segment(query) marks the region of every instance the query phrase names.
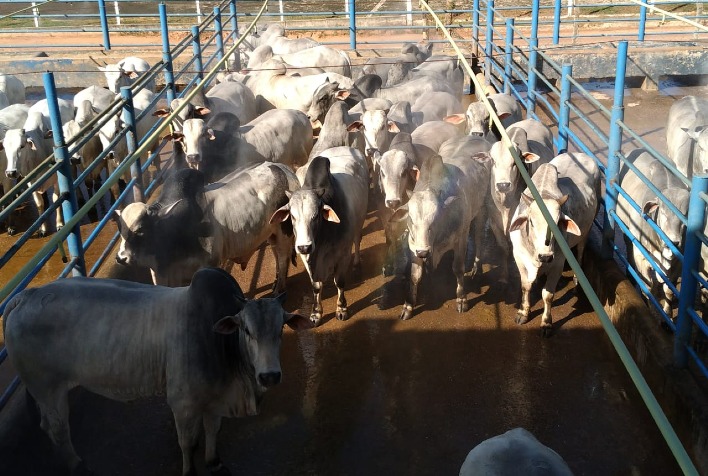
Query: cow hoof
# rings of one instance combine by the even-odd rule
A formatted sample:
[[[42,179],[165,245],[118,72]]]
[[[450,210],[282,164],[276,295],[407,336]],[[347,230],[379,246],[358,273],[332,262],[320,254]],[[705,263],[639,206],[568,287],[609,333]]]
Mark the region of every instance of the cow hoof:
[[[552,333],[553,335],[553,330],[552,326],[548,325],[550,326],[542,326],[541,329],[541,333],[542,337],[546,338],[551,337]]]
[[[382,273],[383,277],[389,277],[393,275],[393,266],[389,264],[387,264],[382,267]]]
[[[527,324],[528,320],[528,315],[523,314],[520,312],[518,312],[515,318],[515,323],[519,325]]]
[[[413,317],[412,308],[407,307],[409,306],[404,306],[404,307],[401,313],[400,318],[402,320],[408,320],[412,318]]]
[[[348,313],[348,309],[345,307],[338,307],[336,311],[336,318],[341,321],[346,321],[349,317]]]
[[[13,227],[9,227],[8,226],[7,231],[8,236],[12,236],[16,234],[17,232],[17,230]]]
[[[38,233],[38,235],[40,238],[44,238],[48,236],[48,232],[46,230],[42,230],[40,229]]]
[[[321,313],[312,313],[310,316],[310,320],[313,324],[315,327],[319,326],[322,317]]]
[[[466,299],[457,299],[457,312],[459,313],[463,313],[468,311],[469,309],[469,305]]]

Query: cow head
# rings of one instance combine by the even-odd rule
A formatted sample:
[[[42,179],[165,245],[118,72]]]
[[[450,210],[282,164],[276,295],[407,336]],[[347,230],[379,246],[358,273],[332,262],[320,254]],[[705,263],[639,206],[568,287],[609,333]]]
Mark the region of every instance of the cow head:
[[[518,209],[522,210],[513,220],[510,226],[510,233],[524,228],[523,232],[528,249],[535,264],[538,268],[545,263],[549,263],[554,259],[555,241],[549,226],[537,203],[528,195],[524,192],[521,196],[523,204]],[[562,212],[561,208],[569,196],[565,195],[557,199],[544,197],[543,202],[561,231],[580,236],[581,231],[573,219]]]
[[[120,88],[126,86],[130,86],[133,79],[137,78],[137,73],[134,71],[130,71],[124,70],[119,64],[108,64],[102,67],[99,66],[98,69],[103,72],[106,78],[108,90],[116,94],[120,92]]]
[[[268,298],[249,300],[245,301],[241,310],[236,315],[223,317],[214,326],[214,331],[219,334],[230,335],[238,332],[240,354],[239,358],[253,371],[252,377],[257,391],[250,402],[245,402],[245,413],[251,415],[257,414],[260,397],[267,389],[280,383],[282,376],[280,360],[280,351],[282,339],[282,329],[285,324],[296,330],[307,329],[313,327],[310,320],[298,314],[286,312],[283,308],[286,298],[284,293],[274,298]]]
[[[271,218],[270,223],[283,222],[290,218],[295,234],[295,249],[298,254],[307,256],[314,252],[316,239],[323,222],[340,223],[339,217],[333,208],[322,201],[322,190],[301,189],[291,193],[289,203],[277,210]]]
[[[365,140],[365,152],[368,159],[373,159],[375,154],[380,154],[386,151],[390,145],[391,139],[390,133],[400,132],[396,124],[388,119],[386,110],[374,109],[376,110],[365,110],[361,117],[361,120],[355,121],[348,125],[347,132],[353,132],[358,131],[362,132]]]
[[[674,248],[682,252],[685,233],[685,226],[681,219],[658,197],[651,200],[646,201],[643,205],[642,211],[656,223],[659,228],[664,232]],[[685,216],[688,208],[689,195],[689,191],[683,188],[671,188],[664,191],[665,198],[670,202]],[[664,243],[661,250],[661,264],[664,270],[668,270],[676,257],[673,250],[668,244]]]
[[[215,140],[213,129],[207,127],[203,119],[187,119],[183,124],[182,132],[174,132],[171,137],[181,144],[183,150],[189,167],[198,170],[202,170],[203,166],[203,140]]]
[[[380,179],[379,183],[384,194],[384,203],[387,208],[394,210],[407,201],[407,191],[411,189],[417,178],[418,170],[414,158],[410,154],[403,150],[397,149],[390,149],[382,155],[378,161],[378,166]]]
[[[307,112],[307,116],[310,120],[313,126],[319,121],[320,123],[324,122],[327,113],[331,107],[336,101],[346,99],[350,94],[349,90],[339,89],[339,82],[330,82],[329,78],[325,78],[324,82],[315,89],[310,106]]]
[[[509,135],[512,141],[511,147],[505,146],[503,142],[495,142],[490,150],[490,155],[492,159],[492,193],[508,194],[513,193],[520,182],[520,175],[511,150],[513,148],[525,164],[530,164],[539,160],[539,156],[529,150],[526,135],[526,131],[520,128],[509,128]]]

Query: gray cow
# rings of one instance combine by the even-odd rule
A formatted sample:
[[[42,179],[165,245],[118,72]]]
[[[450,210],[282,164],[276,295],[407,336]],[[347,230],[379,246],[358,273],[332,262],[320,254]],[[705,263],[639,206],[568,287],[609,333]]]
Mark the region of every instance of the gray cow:
[[[0,73],[0,91],[4,92],[7,97],[9,104],[24,104],[26,100],[26,95],[24,83],[20,79],[15,76],[10,74]]]
[[[299,111],[288,109],[276,109],[267,111],[249,123],[242,125],[237,117],[230,113],[221,113],[212,117],[207,125],[202,119],[187,119],[184,123],[182,132],[173,133],[173,138],[182,141],[188,164],[192,167],[204,171],[208,182],[218,179],[230,172],[253,164],[267,161],[284,164],[292,168],[306,163],[312,147],[312,128],[305,114]]]
[[[104,66],[99,66],[99,70],[103,72],[106,78],[108,90],[115,94],[120,92],[121,87],[131,86],[142,75],[150,70],[150,64],[146,61],[138,57],[131,56],[122,59],[114,64],[107,64]],[[155,87],[154,80],[150,80],[146,85],[149,90],[155,92]]]
[[[598,210],[600,191],[600,173],[598,165],[592,157],[582,153],[560,154],[547,164],[542,164],[532,178],[550,214],[563,233],[563,237],[571,248],[577,247],[577,259],[581,262],[588,234]],[[556,239],[550,233],[550,229],[538,205],[528,191],[522,194],[522,200],[513,216],[510,227],[510,236],[514,257],[521,279],[522,296],[521,305],[515,320],[518,325],[528,322],[530,307],[530,291],[533,284],[542,275],[547,275],[542,294],[544,309],[541,321],[541,328],[544,336],[549,336],[552,328],[551,308],[556,286],[564,267],[565,256],[555,248]]]
[[[324,152],[332,158],[322,156],[314,157],[304,168],[304,175],[298,174],[302,181],[302,187],[291,195],[288,203],[275,212],[271,219],[271,223],[291,222],[295,233],[295,250],[305,265],[313,285],[314,301],[310,318],[316,326],[322,319],[321,295],[324,281],[333,275],[338,294],[336,316],[340,320],[346,320],[349,316],[344,290],[350,267],[352,246],[355,247],[354,267],[360,265],[359,248],[368,202],[368,171],[364,157],[354,148],[338,147]]]
[[[501,136],[495,124],[490,121],[490,114],[482,100],[470,103],[465,114],[455,114],[448,116],[445,120],[454,124],[459,124],[466,123],[467,134],[485,136],[489,141],[500,140]],[[490,94],[487,98],[503,126],[506,128],[517,122],[522,120],[522,114],[520,105],[510,94]]]
[[[202,266],[217,266],[229,259],[245,268],[250,258],[265,241],[270,243],[276,259],[276,280],[273,286],[275,292],[283,292],[292,254],[293,241],[292,232],[288,228],[267,223],[273,213],[287,201],[287,195],[298,188],[297,179],[289,168],[280,164],[265,163],[228,175],[219,182],[205,186],[203,173],[193,169],[178,170],[166,181],[158,201],[151,205],[132,203],[118,213],[121,244],[115,260],[122,264],[150,267],[154,283],[159,285],[178,286],[187,283],[196,269]]]
[[[519,172],[510,149],[501,142],[495,142],[489,151],[493,161],[491,177],[490,196],[487,201],[489,224],[502,254],[502,261],[500,281],[505,283],[508,279],[508,272],[507,265],[510,247],[508,234],[512,216],[518,206],[525,184]],[[513,124],[507,131],[515,150],[525,165],[531,176],[541,164],[548,162],[555,157],[553,142],[553,137],[550,129],[541,122],[531,119],[527,119]]]
[[[166,117],[183,104],[188,103],[173,121],[173,128],[177,131],[181,131],[183,122],[190,118],[200,118],[206,121],[212,116],[222,112],[228,112],[236,115],[243,124],[247,123],[258,117],[256,99],[252,91],[242,83],[234,80],[219,83],[215,85],[205,93],[201,88],[189,102],[184,98],[177,98],[172,101],[169,108],[157,109],[153,114],[158,117]]]
[[[675,285],[681,273],[681,263],[667,244],[642,216],[644,214],[651,218],[666,235],[676,249],[682,252],[685,233],[685,226],[679,217],[671,211],[669,207],[639,176],[632,172],[625,166],[620,178],[620,186],[637,204],[641,209],[641,214],[634,209],[623,195],[619,194],[617,206],[617,215],[648,252],[664,274]],[[628,154],[628,159],[664,196],[672,204],[685,216],[688,208],[689,193],[682,181],[677,178],[658,160],[645,150],[637,149]],[[626,238],[627,246],[627,254],[636,270],[660,302],[665,313],[671,318],[671,303],[674,293],[639,249]]]
[[[668,114],[666,130],[667,148],[667,156],[686,177],[690,178],[695,174],[703,174],[708,172],[708,99],[695,96],[687,96],[676,101],[671,107]]]
[[[407,204],[398,208],[391,217],[393,222],[407,219],[408,234],[408,246],[411,256],[410,281],[409,290],[400,316],[402,320],[411,319],[417,300],[418,286],[421,280],[424,267],[430,270],[437,268],[443,255],[450,250],[454,253],[452,270],[456,278],[456,306],[459,313],[467,311],[469,306],[464,282],[467,241],[473,221],[483,210],[483,204],[489,184],[489,156],[485,153],[470,156],[466,153],[457,153],[459,149],[452,147],[450,156],[443,157],[435,156],[424,161],[418,180]],[[478,220],[475,227],[483,227],[483,220]],[[474,252],[481,250],[478,243]]]
[[[164,394],[173,413],[183,459],[183,475],[196,475],[193,457],[204,427],[206,466],[215,474],[228,474],[216,453],[216,437],[223,417],[258,415],[260,401],[266,390],[281,382],[280,350],[283,325],[300,330],[311,326],[306,318],[283,310],[284,294],[275,298],[247,300],[233,277],[219,269],[202,269],[195,273],[188,287],[168,288],[118,280],[80,277],[55,281],[41,287],[24,290],[8,303],[3,320],[5,342],[9,358],[41,411],[41,424],[74,474],[89,474],[86,466],[76,453],[70,440],[68,391],[78,386],[111,399],[125,401]]]
[[[571,470],[561,456],[550,448],[542,444],[529,432],[522,428],[516,428],[483,441],[472,449],[468,454],[460,470],[459,476],[513,476],[517,475],[532,476],[573,476]]]
[[[336,101],[329,109],[324,119],[316,141],[309,155],[310,160],[329,148],[341,146],[347,146],[351,144],[351,134],[347,129],[348,125],[354,121],[348,110],[348,106],[343,101]]]

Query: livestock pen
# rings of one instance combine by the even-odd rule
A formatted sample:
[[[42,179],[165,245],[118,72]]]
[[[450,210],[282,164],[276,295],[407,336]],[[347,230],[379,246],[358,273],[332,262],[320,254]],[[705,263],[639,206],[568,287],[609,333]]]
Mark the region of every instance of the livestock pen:
[[[640,134],[628,127],[623,120],[624,74],[617,74],[614,89],[615,102],[608,111],[573,73],[573,68],[559,64],[539,47],[539,43],[557,35],[545,36],[538,31],[545,24],[540,20],[541,2],[534,2],[531,20],[526,26],[522,21],[508,22],[493,4],[475,3],[472,10],[440,11],[436,13],[466,14],[470,22],[457,24],[453,32],[466,31],[470,48],[477,48],[488,81],[499,89],[513,93],[526,107],[528,117],[544,115],[558,129],[557,148],[561,150],[582,150],[597,158],[605,173],[607,194],[605,205],[609,212],[598,220],[599,229],[604,230],[604,251],[626,262],[622,242],[615,240],[615,228],[623,229],[621,222],[615,225],[612,198],[622,193],[612,177],[618,173],[624,135],[662,157]],[[11,295],[33,282],[34,277],[47,273],[44,265],[49,262],[65,240],[69,250],[69,264],[53,277],[74,274],[97,275],[117,240],[117,233],[107,239],[97,239],[101,229],[110,230],[111,214],[120,204],[117,200],[105,216],[88,227],[96,230],[87,236],[79,225],[124,171],[131,170],[132,178],[123,192],[122,199],[134,192],[148,199],[159,183],[159,172],[153,167],[156,159],[169,166],[168,152],[154,151],[144,164],[139,157],[149,139],[144,137],[129,144],[132,154],[80,209],[74,196],[84,176],[73,177],[64,164],[72,149],[80,146],[83,140],[64,145],[58,132],[55,136],[56,161],[50,160],[34,176],[59,173],[68,178],[59,180],[63,198],[54,207],[63,206],[66,226],[54,235],[28,260],[21,252],[40,223],[55,208],[49,208],[2,257],[3,268],[16,256],[26,262],[2,289],[3,306]],[[170,43],[171,21],[165,5],[160,6],[162,60],[155,65],[146,80],[123,92],[123,99],[111,105],[109,112],[124,109],[129,135],[131,124],[139,118],[131,118],[130,98],[150,79],[158,79],[165,84],[160,100],[169,100],[180,95],[193,95],[190,86],[198,84],[208,85],[231,56],[228,44],[237,40],[238,20],[247,20],[253,15],[245,2],[227,2],[231,14],[223,20],[218,9],[198,26],[188,29],[189,35],[173,47]],[[677,294],[679,298],[678,315],[661,317],[668,327],[680,329],[676,333],[676,361],[685,365],[687,354],[698,371],[705,371],[705,357],[698,352],[689,336],[692,327],[705,333],[705,325],[692,309],[696,294],[694,276],[700,278],[697,245],[706,238],[702,234],[704,218],[695,211],[705,210],[703,180],[696,177],[691,187],[694,194],[686,248],[682,279]],[[671,430],[602,308],[569,251],[565,250],[572,266],[624,362],[629,366],[631,373],[686,473],[691,474],[691,464]],[[11,193],[4,197],[0,205],[9,205],[0,216],[0,221],[25,202],[32,190],[24,186],[33,180],[25,178],[14,191],[22,194],[15,200]],[[366,40],[364,34],[369,26],[346,27],[350,47],[364,54],[367,43],[382,45],[381,39]],[[627,43],[619,43],[615,69],[622,71],[632,51]],[[57,73],[43,75],[48,98],[56,97],[53,85]],[[18,383],[16,379],[0,401],[4,407]],[[420,30],[432,34],[436,27],[445,32],[444,25],[420,25]],[[690,35],[705,40],[705,31],[692,25]],[[102,118],[97,118],[86,130],[95,132],[100,126]],[[164,133],[167,122],[159,122],[152,134]],[[352,1],[348,8],[349,20],[358,18]],[[407,15],[407,10],[387,12],[396,18]],[[142,173],[154,180],[142,187]],[[289,30],[305,32],[307,27],[288,26]],[[592,108],[591,114],[579,107],[581,103]],[[504,24],[507,30],[502,33],[494,25]],[[181,92],[174,86],[179,83],[186,85]],[[172,69],[179,62],[183,62],[182,70]],[[586,136],[588,128],[594,133],[591,140]],[[643,4],[638,7],[650,10],[654,6]],[[447,40],[440,38],[433,40],[442,45]],[[103,41],[105,49],[111,47],[110,43]],[[517,29],[527,27],[529,34]],[[347,46],[346,36],[340,46]],[[0,359],[5,360],[6,354],[3,350]],[[605,116],[600,120],[589,116]],[[414,13],[421,17],[429,13]],[[651,302],[651,294],[644,290]],[[589,125],[577,127],[581,122]],[[416,25],[406,25],[407,30]],[[681,250],[674,250],[681,257]]]

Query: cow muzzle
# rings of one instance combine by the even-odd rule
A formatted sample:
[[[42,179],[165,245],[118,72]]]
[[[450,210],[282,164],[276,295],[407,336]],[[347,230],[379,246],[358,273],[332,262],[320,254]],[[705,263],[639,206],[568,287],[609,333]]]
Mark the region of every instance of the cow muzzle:
[[[297,252],[300,254],[305,255],[309,255],[313,250],[313,245],[311,244],[308,244],[304,245],[298,245],[297,248]]]
[[[544,253],[542,254],[538,254],[537,257],[539,262],[544,263],[549,263],[554,260],[554,255],[551,253]]]
[[[416,256],[421,259],[428,259],[431,253],[430,249],[419,249],[415,251]]]
[[[73,156],[70,159],[71,166],[72,165],[80,165],[82,160],[81,157]]]
[[[127,257],[117,254],[115,258],[117,263],[123,265],[128,265],[128,261]]]
[[[200,154],[188,154],[187,156],[186,154],[186,159],[190,168],[194,169],[199,170],[200,165],[201,163],[201,159]]]
[[[395,200],[386,200],[385,203],[387,208],[395,210],[396,209],[400,206],[401,201],[397,199],[393,199]]]
[[[275,372],[271,372],[259,373],[258,378],[259,382],[263,387],[268,388],[272,387],[280,383],[281,379],[281,372],[277,371]]]
[[[16,179],[18,175],[16,170],[6,170],[5,174],[7,178]]]
[[[496,183],[496,188],[499,193],[509,193],[511,190],[511,183],[509,182],[500,182]]]

